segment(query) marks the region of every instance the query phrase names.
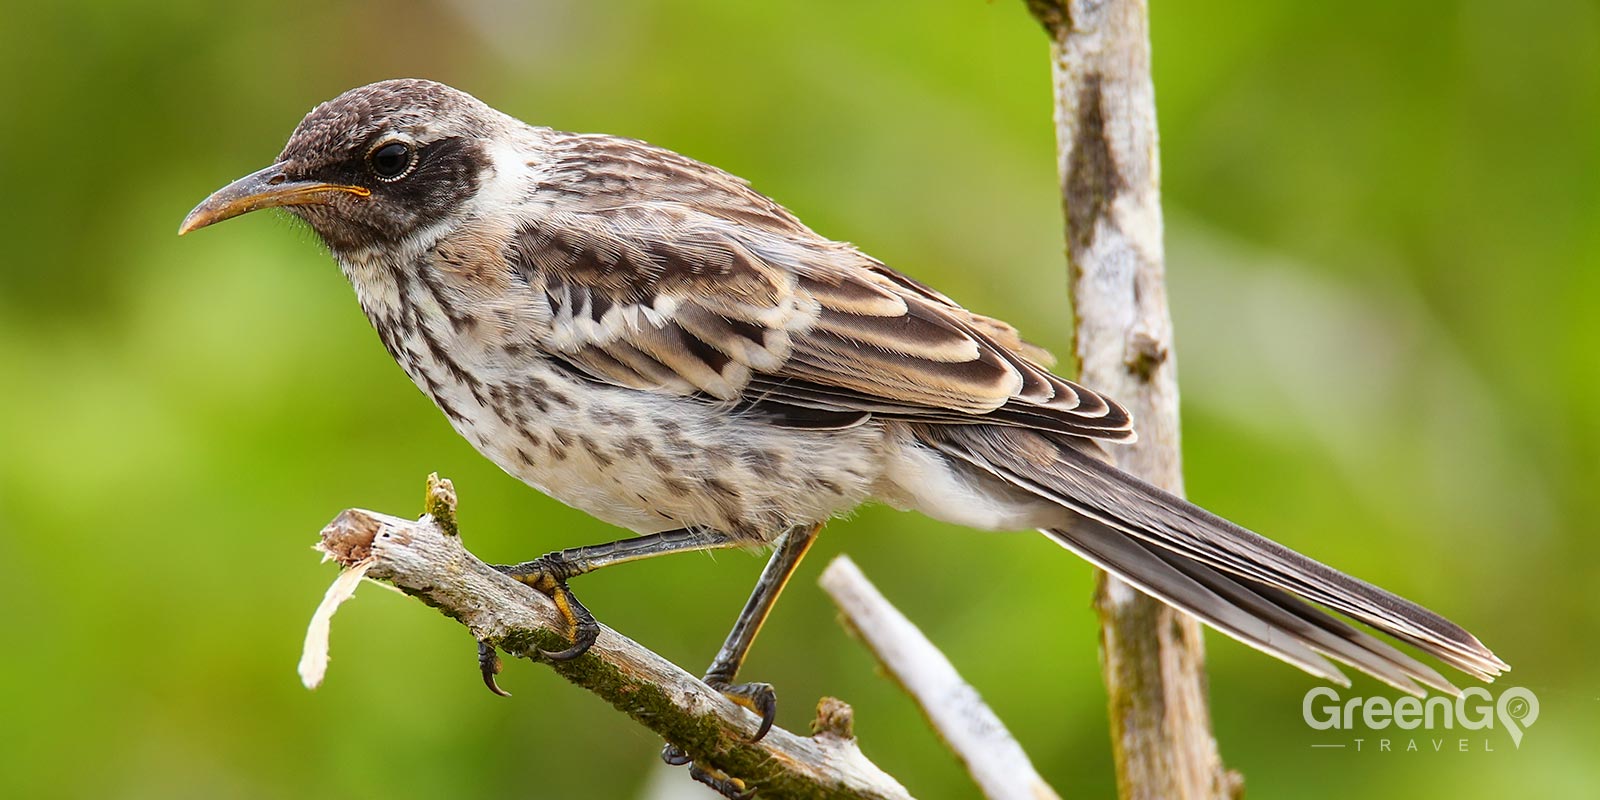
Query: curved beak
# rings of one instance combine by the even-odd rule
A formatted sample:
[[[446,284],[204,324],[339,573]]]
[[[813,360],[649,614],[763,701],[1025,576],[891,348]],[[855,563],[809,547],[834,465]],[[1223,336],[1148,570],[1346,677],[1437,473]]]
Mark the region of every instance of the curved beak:
[[[334,184],[312,181],[291,181],[287,177],[282,164],[275,164],[231,183],[211,195],[192,210],[181,223],[178,231],[179,235],[259,209],[301,205],[326,204],[337,194],[346,193],[362,197],[370,196],[370,190],[359,186]]]

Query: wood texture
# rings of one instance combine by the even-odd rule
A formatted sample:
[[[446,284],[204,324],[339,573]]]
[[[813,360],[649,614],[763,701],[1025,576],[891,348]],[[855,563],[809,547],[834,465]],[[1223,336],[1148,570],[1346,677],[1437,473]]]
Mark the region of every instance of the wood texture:
[[[553,669],[573,683],[591,691],[703,764],[745,781],[767,800],[786,798],[858,798],[862,800],[911,800],[907,790],[862,754],[850,730],[850,708],[828,697],[819,706],[815,735],[802,737],[775,726],[759,744],[747,741],[758,725],[757,715],[736,705],[689,673],[605,626],[589,653],[571,661],[551,663]],[[467,552],[455,530],[455,492],[448,482],[430,478],[428,513],[415,521],[356,509],[344,511],[323,530],[320,548],[346,567],[371,559],[368,577],[388,582],[468,627],[474,637],[513,655],[539,660],[537,648],[562,649],[567,645],[562,622],[552,602],[542,594],[508,578]]]

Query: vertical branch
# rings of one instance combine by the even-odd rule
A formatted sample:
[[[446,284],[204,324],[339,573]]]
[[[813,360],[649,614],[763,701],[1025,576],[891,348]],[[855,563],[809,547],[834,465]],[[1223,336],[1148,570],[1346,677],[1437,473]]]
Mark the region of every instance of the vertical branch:
[[[1083,382],[1118,399],[1134,413],[1141,439],[1136,445],[1111,448],[1117,466],[1177,494],[1182,492],[1176,371],[1165,286],[1157,135],[1146,0],[1026,0],[1030,10],[1050,34],[1059,168],[1066,221],[1071,294],[1076,316],[1076,350]],[[1103,662],[1120,796],[1124,798],[1215,798],[1236,794],[1241,778],[1223,767],[1211,729],[1200,624],[1194,620],[1101,573],[1095,603],[1101,619]]]

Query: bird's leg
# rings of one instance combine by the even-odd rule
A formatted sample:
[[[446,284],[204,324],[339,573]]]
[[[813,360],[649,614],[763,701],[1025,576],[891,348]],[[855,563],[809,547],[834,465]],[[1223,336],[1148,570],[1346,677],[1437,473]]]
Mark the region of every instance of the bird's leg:
[[[575,644],[563,651],[538,651],[551,660],[569,660],[583,654],[595,641],[600,628],[591,613],[578,601],[566,584],[569,579],[608,566],[674,553],[715,549],[738,546],[741,542],[728,534],[695,529],[679,529],[621,540],[609,543],[571,548],[550,553],[531,561],[513,565],[495,565],[495,569],[551,597],[568,626]],[[499,670],[499,661],[491,647],[479,642],[479,665],[486,685],[497,694],[504,694],[495,683],[494,676]]]
[[[703,679],[706,684],[722,693],[735,703],[755,711],[762,719],[751,741],[759,741],[768,733],[776,716],[776,694],[769,683],[733,683],[756,637],[780,595],[814,541],[823,525],[792,528],[781,536],[770,559],[733,627]],[[735,785],[730,778],[717,783],[714,775],[691,765],[691,775],[729,797],[742,796],[742,783]],[[667,744],[660,755],[666,763],[676,766],[690,763],[691,759],[675,745]]]
[[[733,683],[758,634],[780,595],[814,541],[823,525],[819,524],[791,529],[780,538],[770,559],[734,625],[703,679],[708,686],[717,689],[736,703],[751,709],[761,716],[761,725],[751,740],[759,741],[770,729],[776,715],[776,698],[772,687],[765,683]]]

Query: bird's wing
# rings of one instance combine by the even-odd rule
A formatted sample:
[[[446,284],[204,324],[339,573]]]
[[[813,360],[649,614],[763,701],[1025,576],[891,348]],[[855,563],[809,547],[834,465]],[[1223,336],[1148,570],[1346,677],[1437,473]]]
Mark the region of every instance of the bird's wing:
[[[749,404],[772,403],[829,412],[894,415],[934,422],[990,421],[1116,441],[1133,438],[1129,413],[1106,397],[1050,373],[1009,325],[969,312],[942,295],[891,270],[848,245],[826,240],[801,227],[749,225],[679,202],[641,201],[546,213],[523,224],[508,252],[515,271],[550,309],[551,324],[543,345],[592,377],[625,386]]]
[[[600,135],[551,133],[551,152],[539,190],[562,200],[525,221],[507,255],[536,298],[549,306],[552,322],[544,344],[591,377],[634,388],[698,395],[749,406],[807,409],[824,417],[863,419],[866,414],[905,416],[928,422],[988,420],[1116,441],[1134,438],[1128,412],[1105,397],[1048,372],[1049,354],[1024,342],[1010,325],[969,312],[939,293],[889,269],[849,245],[826,240],[738,177],[684,156],[634,140]]]

